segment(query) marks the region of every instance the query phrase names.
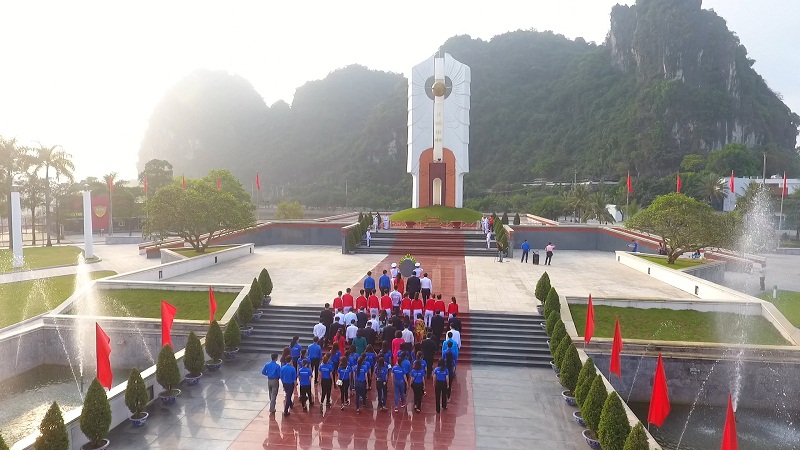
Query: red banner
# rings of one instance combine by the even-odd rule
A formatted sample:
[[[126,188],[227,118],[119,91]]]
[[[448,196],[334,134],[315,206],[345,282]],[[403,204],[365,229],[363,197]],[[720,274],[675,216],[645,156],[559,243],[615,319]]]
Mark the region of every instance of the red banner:
[[[661,427],[664,421],[669,414],[671,409],[668,394],[668,387],[661,353],[659,353],[658,358],[650,404],[648,415],[648,423]]]
[[[212,322],[215,320],[215,315],[217,308],[213,290],[213,287],[209,286],[209,301],[210,317],[209,321]]]
[[[110,355],[111,351],[110,344],[110,339],[100,326],[96,322],[96,333],[97,377],[100,384],[110,390],[112,386],[113,376],[110,363]]]
[[[162,347],[165,345],[172,347],[171,336],[171,330],[173,322],[177,312],[177,308],[163,300],[161,302],[161,318],[162,340]]]
[[[617,316],[615,326],[615,332],[613,340],[611,357],[610,366],[609,372],[617,375],[618,379],[621,379],[621,352],[623,348],[623,344],[620,327],[619,320]]]
[[[594,332],[594,315],[592,298],[590,293],[588,300],[588,304],[586,322],[585,327],[584,340],[587,345],[590,341]]]

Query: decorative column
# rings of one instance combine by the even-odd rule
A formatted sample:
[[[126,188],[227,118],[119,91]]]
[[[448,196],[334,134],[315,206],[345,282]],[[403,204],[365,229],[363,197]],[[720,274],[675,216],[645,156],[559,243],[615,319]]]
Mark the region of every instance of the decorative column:
[[[84,185],[83,198],[84,231],[84,256],[86,260],[94,257],[93,250],[93,239],[92,220],[91,193],[88,184]]]
[[[12,209],[11,214],[11,228],[13,236],[12,243],[12,248],[13,258],[12,262],[14,268],[21,268],[24,262],[23,253],[22,216],[21,201],[19,189],[19,186],[12,186],[11,199],[11,205]]]

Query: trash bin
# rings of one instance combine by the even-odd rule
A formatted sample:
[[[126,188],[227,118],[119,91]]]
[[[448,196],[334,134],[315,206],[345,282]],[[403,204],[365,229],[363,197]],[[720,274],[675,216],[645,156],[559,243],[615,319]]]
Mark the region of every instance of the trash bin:
[[[535,251],[533,251],[532,257],[532,261],[534,265],[539,265],[539,253]]]

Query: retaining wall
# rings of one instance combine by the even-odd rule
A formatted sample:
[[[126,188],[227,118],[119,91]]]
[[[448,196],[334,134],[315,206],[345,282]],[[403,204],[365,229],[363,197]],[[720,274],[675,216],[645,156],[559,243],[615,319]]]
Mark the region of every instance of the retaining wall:
[[[556,245],[555,254],[560,250],[590,250],[607,251],[626,250],[631,242],[632,237],[611,228],[581,225],[542,226],[530,225],[513,225],[515,246],[527,239],[531,244],[531,248],[541,252],[549,241]],[[638,251],[648,253],[655,253],[655,248],[639,241]]]
[[[258,246],[275,245],[324,245],[339,246],[341,242],[341,228],[350,223],[332,222],[312,222],[288,221],[286,222],[269,222],[244,233],[221,237],[212,241],[216,244],[232,244],[253,243]]]
[[[182,275],[218,264],[236,259],[252,254],[254,251],[254,244],[248,243],[229,249],[204,255],[180,260],[114,276],[109,278],[113,280],[144,281],[159,281]]]

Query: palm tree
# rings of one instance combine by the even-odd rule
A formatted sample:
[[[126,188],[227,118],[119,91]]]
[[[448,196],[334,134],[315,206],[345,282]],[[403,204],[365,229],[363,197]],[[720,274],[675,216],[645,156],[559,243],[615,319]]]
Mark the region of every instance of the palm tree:
[[[586,185],[577,185],[569,194],[567,202],[567,206],[571,208],[574,211],[576,218],[581,219],[585,210],[586,210],[590,203],[590,192]]]
[[[25,174],[28,170],[30,163],[29,148],[16,144],[16,139],[7,140],[0,137],[0,177],[4,181],[7,198],[7,216],[10,221],[11,213],[11,193],[16,176]],[[11,248],[13,230],[9,229],[9,248]]]
[[[71,160],[71,155],[67,153],[59,146],[46,147],[40,144],[33,156],[36,166],[36,170],[43,168],[45,169],[45,176],[44,180],[45,186],[45,224],[47,236],[46,246],[52,246],[51,236],[50,221],[51,189],[49,176],[52,168],[54,173],[56,182],[62,176],[71,182],[74,181],[73,173],[75,167]]]
[[[109,195],[109,211],[108,209],[109,217],[109,236],[113,235],[113,217],[112,213],[113,207],[113,191],[115,180],[117,176],[117,172],[111,172],[111,173],[104,175],[103,178],[105,182],[108,189]]]
[[[592,219],[596,219],[602,224],[615,222],[614,216],[608,211],[607,206],[609,202],[608,198],[602,193],[595,193],[590,196],[584,213],[582,217],[584,222]]]
[[[31,223],[32,245],[36,246],[36,208],[41,205],[44,198],[44,194],[46,190],[43,179],[39,178],[37,173],[35,170],[31,170],[27,175],[23,189],[24,196],[23,201],[23,207],[29,208],[31,213]]]
[[[725,184],[724,180],[716,174],[712,173],[708,173],[697,180],[697,189],[700,196],[710,204],[721,201],[725,196],[724,192]]]

